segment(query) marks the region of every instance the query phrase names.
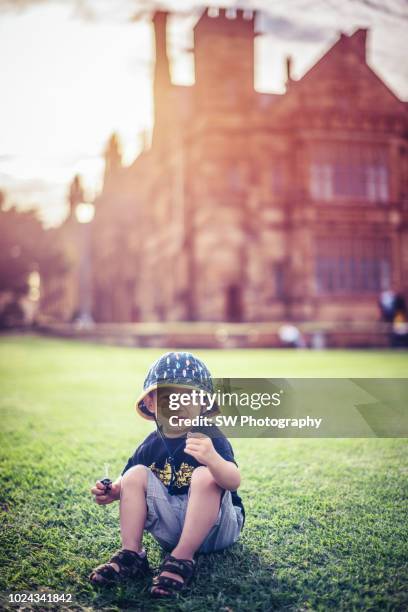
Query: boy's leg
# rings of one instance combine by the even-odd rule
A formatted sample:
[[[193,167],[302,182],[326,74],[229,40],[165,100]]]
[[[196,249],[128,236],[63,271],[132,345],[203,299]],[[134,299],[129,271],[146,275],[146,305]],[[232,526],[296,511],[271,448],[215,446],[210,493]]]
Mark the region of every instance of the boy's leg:
[[[146,498],[148,468],[142,465],[138,465],[128,470],[122,478],[121,483],[120,508],[120,524],[122,544],[122,548],[139,553],[143,551],[142,540],[147,511]]]
[[[219,512],[222,489],[217,485],[210,472],[207,467],[201,466],[194,470],[191,481],[189,499],[183,529],[178,543],[171,554],[178,559],[188,559],[192,560],[195,554],[215,523]],[[161,576],[168,576],[183,583],[183,579],[178,575],[168,572],[162,572]],[[159,592],[163,591],[163,588],[155,587]]]
[[[216,522],[220,507],[220,498],[223,490],[214,480],[208,468],[201,466],[194,470],[191,481],[189,499],[183,528],[179,542],[171,554],[177,558],[184,559],[193,559],[194,555]]]
[[[122,545],[122,551],[114,555],[110,561],[94,569],[90,576],[90,580],[94,583],[111,583],[114,579],[112,572],[122,576],[128,576],[130,571],[144,573],[148,570],[147,557],[143,554],[142,539],[147,512],[146,501],[147,477],[147,467],[139,465],[132,468],[126,472],[121,481],[120,512],[120,521]]]

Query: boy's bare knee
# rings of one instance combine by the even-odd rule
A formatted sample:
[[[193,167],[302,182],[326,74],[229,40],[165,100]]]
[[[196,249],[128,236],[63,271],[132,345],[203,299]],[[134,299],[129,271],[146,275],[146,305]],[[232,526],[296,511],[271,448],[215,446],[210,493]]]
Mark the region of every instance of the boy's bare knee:
[[[198,466],[193,472],[191,479],[191,488],[200,487],[211,487],[220,489],[220,488],[214,479],[210,471],[207,467],[203,466]]]
[[[147,486],[147,479],[149,470],[146,466],[142,465],[136,465],[129,469],[125,473],[122,477],[121,484],[122,487],[135,486],[143,486],[145,489]]]

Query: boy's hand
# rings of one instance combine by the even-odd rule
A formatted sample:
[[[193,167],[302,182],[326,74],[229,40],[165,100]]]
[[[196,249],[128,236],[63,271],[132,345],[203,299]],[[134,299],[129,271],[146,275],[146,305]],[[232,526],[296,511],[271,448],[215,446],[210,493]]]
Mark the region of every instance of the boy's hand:
[[[113,502],[119,499],[120,495],[120,483],[116,482],[112,483],[110,489],[106,491],[106,487],[102,483],[101,481],[97,481],[94,487],[91,488],[91,492],[94,496],[94,501],[99,505],[105,505]]]
[[[225,460],[216,450],[211,439],[203,434],[198,432],[194,433],[190,432],[187,436],[185,452],[191,455],[200,463],[204,465],[208,468],[217,484],[223,489],[227,489],[233,491],[239,488],[240,482],[240,474],[237,465],[231,461]]]
[[[185,452],[195,458],[200,463],[207,466],[218,456],[218,454],[213,445],[211,438],[197,433],[193,434],[189,433],[186,440]]]

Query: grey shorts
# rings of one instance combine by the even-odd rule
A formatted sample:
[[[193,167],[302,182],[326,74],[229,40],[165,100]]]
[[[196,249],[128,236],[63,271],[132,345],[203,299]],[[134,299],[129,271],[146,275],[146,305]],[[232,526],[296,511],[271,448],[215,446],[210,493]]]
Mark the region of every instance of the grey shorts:
[[[172,550],[178,543],[184,523],[188,500],[188,494],[176,495],[170,495],[167,489],[159,479],[149,469],[146,498],[147,506],[147,515],[145,528],[159,543],[165,550]],[[202,544],[198,552],[203,553],[209,553],[227,548],[237,541],[243,525],[243,516],[241,508],[233,505],[230,491],[224,491],[221,502],[217,520]]]

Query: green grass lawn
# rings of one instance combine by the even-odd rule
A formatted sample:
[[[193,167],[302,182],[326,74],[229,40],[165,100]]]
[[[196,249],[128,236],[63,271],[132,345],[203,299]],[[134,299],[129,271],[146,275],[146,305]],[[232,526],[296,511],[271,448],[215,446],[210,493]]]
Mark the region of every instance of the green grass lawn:
[[[61,592],[74,594],[72,608],[90,609],[173,610],[197,611],[302,610],[402,610],[408,608],[407,501],[408,445],[406,440],[378,439],[320,440],[235,439],[233,444],[243,477],[241,490],[248,516],[241,540],[231,550],[200,558],[198,575],[189,593],[174,602],[154,602],[148,595],[149,582],[125,585],[109,591],[95,591],[86,580],[92,567],[106,560],[119,545],[118,506],[100,507],[93,503],[88,489],[103,473],[103,465],[108,461],[115,476],[151,426],[137,417],[132,406],[150,362],[162,352],[155,349],[120,348],[34,337],[5,336],[0,341],[1,377],[1,548],[1,590],[5,598],[10,591]],[[335,351],[315,352],[276,350],[196,350],[216,376],[292,377],[297,376],[404,377],[408,370],[408,353],[384,351]],[[159,563],[162,552],[148,535],[145,541],[153,567]]]

